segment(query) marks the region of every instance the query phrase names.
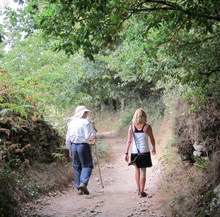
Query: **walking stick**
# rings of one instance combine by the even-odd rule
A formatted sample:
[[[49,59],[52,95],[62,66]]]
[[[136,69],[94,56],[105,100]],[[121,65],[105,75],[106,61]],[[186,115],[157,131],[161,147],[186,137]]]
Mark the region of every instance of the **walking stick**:
[[[92,144],[96,145],[95,146],[95,150],[97,161],[99,173],[100,178],[102,187],[103,189],[104,187],[102,180],[100,168],[99,164],[99,160],[98,156],[97,147],[95,140],[95,137],[92,142]]]

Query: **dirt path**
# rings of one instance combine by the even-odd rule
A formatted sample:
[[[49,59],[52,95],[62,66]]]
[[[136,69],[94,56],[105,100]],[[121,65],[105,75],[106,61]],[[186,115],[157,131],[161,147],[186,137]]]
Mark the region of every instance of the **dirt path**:
[[[121,138],[114,134],[108,134],[104,136],[104,142],[111,147],[111,153],[104,159],[100,161],[102,178],[104,185],[104,190],[101,185],[97,166],[93,171],[88,187],[91,195],[77,195],[77,191],[73,184],[69,190],[57,196],[44,198],[44,203],[41,202],[38,214],[43,217],[50,216],[58,217],[89,216],[107,217],[118,216],[163,216],[158,209],[158,200],[155,196],[158,188],[157,183],[159,177],[160,177],[157,165],[157,156],[152,158],[154,167],[147,169],[146,191],[148,194],[148,198],[139,198],[139,197],[136,191],[136,186],[134,176],[134,166],[128,166],[124,160],[124,152],[126,143],[126,139]]]

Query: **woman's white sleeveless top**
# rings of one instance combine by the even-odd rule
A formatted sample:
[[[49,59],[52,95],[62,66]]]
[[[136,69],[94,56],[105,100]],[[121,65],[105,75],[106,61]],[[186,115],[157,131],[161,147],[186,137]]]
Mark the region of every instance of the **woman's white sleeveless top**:
[[[145,153],[150,151],[148,143],[148,134],[145,133],[147,132],[134,132],[134,133],[136,140],[137,145],[140,152],[141,153]],[[132,134],[132,140],[131,153],[133,154],[137,154],[138,152],[136,146],[135,141],[133,137],[133,132]]]

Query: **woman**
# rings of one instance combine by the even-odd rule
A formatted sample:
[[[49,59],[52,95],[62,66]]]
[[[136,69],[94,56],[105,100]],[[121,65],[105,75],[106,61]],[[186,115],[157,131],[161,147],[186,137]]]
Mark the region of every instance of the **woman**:
[[[152,166],[151,160],[151,156],[149,147],[148,142],[148,136],[150,137],[151,143],[153,147],[152,152],[153,156],[154,155],[156,154],[155,145],[155,140],[153,134],[152,129],[150,125],[146,124],[147,120],[147,117],[145,112],[142,108],[138,108],[140,109],[137,109],[133,117],[132,123],[134,124],[129,127],[127,144],[125,154],[125,161],[128,162],[129,160],[128,152],[131,144],[132,144],[131,149],[131,161],[134,160],[138,153],[137,147],[142,155],[144,155],[144,161],[142,164],[142,168],[138,168],[141,166],[135,166],[135,178],[137,186],[138,195],[140,195],[140,197],[146,197],[147,195],[144,191],[144,189],[146,181],[146,168]],[[134,140],[131,127],[133,127],[133,131],[136,139],[137,146],[136,148],[135,140]]]

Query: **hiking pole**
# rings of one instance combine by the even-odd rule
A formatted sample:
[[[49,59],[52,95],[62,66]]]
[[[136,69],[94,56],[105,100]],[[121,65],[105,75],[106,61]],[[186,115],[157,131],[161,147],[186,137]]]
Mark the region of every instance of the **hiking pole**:
[[[95,150],[97,161],[99,173],[100,178],[102,187],[103,189],[104,187],[102,180],[100,168],[99,164],[99,160],[98,156],[97,147],[95,140],[95,137],[92,142],[92,144],[96,145],[95,146]]]

